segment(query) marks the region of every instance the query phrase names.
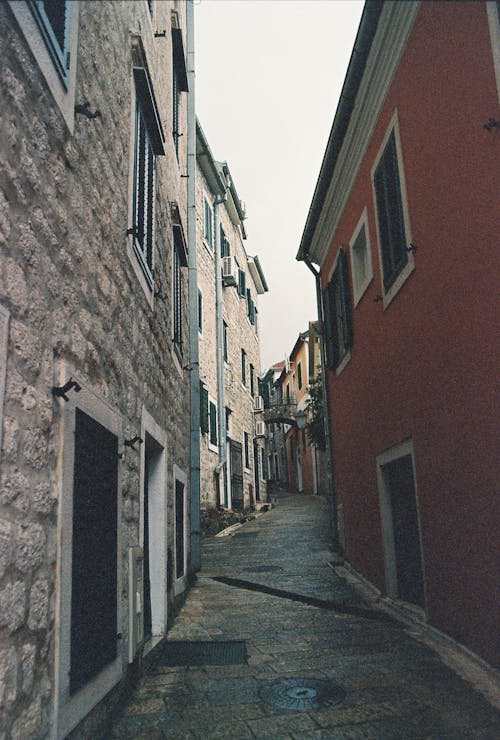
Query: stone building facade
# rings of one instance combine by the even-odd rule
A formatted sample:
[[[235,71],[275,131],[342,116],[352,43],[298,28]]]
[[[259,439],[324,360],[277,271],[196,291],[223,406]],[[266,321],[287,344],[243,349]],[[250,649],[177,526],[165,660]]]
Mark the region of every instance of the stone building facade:
[[[137,663],[142,647],[141,619],[147,647],[166,632],[168,616],[176,596],[186,587],[189,545],[189,405],[187,275],[183,225],[186,221],[186,117],[187,81],[184,53],[186,37],[186,3],[169,0],[162,2],[9,2],[0,4],[0,38],[3,64],[0,79],[0,397],[1,437],[0,524],[0,737],[63,737],[72,732],[89,737]],[[144,591],[139,611],[135,593]]]
[[[259,425],[261,404],[259,399],[260,349],[258,327],[258,296],[268,290],[258,257],[248,257],[244,244],[246,239],[244,207],[238,196],[227,165],[214,159],[199,122],[197,128],[197,255],[199,311],[200,432],[201,508],[207,510],[218,508],[245,510],[267,499],[264,429],[263,423]]]

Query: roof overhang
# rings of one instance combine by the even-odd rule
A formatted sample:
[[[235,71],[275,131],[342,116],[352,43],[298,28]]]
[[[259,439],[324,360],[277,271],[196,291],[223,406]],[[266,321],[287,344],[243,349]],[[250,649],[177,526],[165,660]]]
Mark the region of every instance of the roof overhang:
[[[367,0],[361,19],[335,116],[298,251],[296,259],[322,265],[334,235],[386,97],[420,4],[417,0],[397,3],[380,0]]]
[[[204,133],[197,118],[196,125],[196,155],[198,164],[213,195],[224,195],[226,191],[226,186],[221,177],[218,165],[213,156]]]

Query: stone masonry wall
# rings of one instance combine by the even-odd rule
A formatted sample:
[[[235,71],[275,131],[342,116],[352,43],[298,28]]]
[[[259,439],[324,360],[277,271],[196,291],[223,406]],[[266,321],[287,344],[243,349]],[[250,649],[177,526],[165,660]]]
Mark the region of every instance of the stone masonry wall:
[[[0,4],[0,47],[2,58],[0,90],[0,303],[10,311],[0,482],[0,738],[44,737],[49,734],[54,694],[54,655],[56,631],[58,540],[60,536],[59,499],[64,493],[61,486],[60,409],[50,393],[63,360],[84,384],[122,416],[125,438],[140,433],[142,404],[168,434],[168,541],[173,544],[172,464],[189,472],[189,376],[174,359],[171,325],[172,228],[169,201],[177,201],[186,225],[186,180],[179,176],[186,170],[185,135],[180,139],[181,153],[178,166],[171,138],[171,70],[170,10],[177,8],[184,26],[184,3],[170,2],[155,3],[154,27],[148,17],[147,2],[80,2],[76,94],[77,104],[87,100],[102,111],[102,119],[76,118],[73,135],[68,130],[7,3]],[[149,306],[127,253],[132,78],[129,30],[141,32],[166,137],[166,157],[157,157],[155,277],[167,297]],[[122,464],[122,569],[123,635],[127,636],[127,547],[138,542],[140,506],[139,454],[127,449]],[[187,273],[184,269],[184,347],[188,347]],[[154,39],[155,28],[167,28],[167,38]],[[182,93],[182,119],[185,132],[185,97]]]

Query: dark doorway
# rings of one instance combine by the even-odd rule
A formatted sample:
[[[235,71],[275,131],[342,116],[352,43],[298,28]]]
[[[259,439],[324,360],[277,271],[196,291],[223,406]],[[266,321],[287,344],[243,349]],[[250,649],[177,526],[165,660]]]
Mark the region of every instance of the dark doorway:
[[[144,476],[144,489],[143,494],[144,498],[143,513],[143,595],[144,607],[143,611],[144,641],[148,641],[152,636],[152,619],[151,596],[150,557],[150,529],[149,512],[150,508],[149,493],[149,483],[151,456],[151,440],[150,436],[146,434],[145,445]]]
[[[398,597],[402,600],[425,608],[425,600],[417,506],[412,460],[411,455],[405,455],[381,466],[384,482],[390,501],[394,542],[395,566],[396,570]]]
[[[117,436],[79,409],[75,411],[75,436],[72,559],[70,675],[70,693],[77,691],[117,657],[117,497],[118,475],[118,441]]]
[[[233,509],[242,511],[244,506],[243,491],[243,473],[242,450],[242,444],[231,440],[230,445],[231,479],[231,501]]]
[[[185,504],[184,499],[184,484],[176,478],[175,485],[175,513],[176,535],[175,539],[176,547],[176,578],[178,579],[184,576],[185,572],[185,515],[184,508]]]

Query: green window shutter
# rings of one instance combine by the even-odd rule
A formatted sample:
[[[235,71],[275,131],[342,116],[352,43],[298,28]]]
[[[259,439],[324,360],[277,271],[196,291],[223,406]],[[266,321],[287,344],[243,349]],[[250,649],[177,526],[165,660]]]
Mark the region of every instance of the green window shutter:
[[[209,411],[210,417],[209,421],[210,431],[210,443],[215,446],[218,444],[217,423],[217,412],[215,404],[210,401],[209,404]]]
[[[324,340],[326,348],[327,366],[331,368],[334,366],[334,355],[333,348],[334,346],[333,331],[332,312],[330,304],[330,284],[328,284],[322,293],[323,297],[324,332]]]
[[[238,268],[238,291],[240,296],[244,298],[246,297],[246,275],[245,271],[240,268]]]
[[[200,380],[200,428],[202,433],[204,434],[208,433],[209,429],[208,408],[208,391]]]

